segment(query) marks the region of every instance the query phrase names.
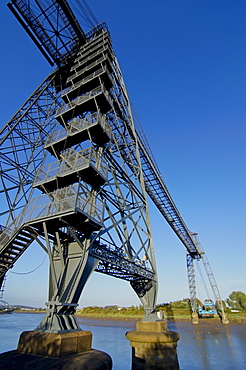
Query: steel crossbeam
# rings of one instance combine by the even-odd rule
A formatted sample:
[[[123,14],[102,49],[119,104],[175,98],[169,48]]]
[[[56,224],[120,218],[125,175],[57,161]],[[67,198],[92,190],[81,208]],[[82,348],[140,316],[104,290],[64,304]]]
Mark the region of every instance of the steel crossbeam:
[[[97,268],[94,270],[100,272],[129,281],[133,281],[140,278],[144,278],[151,281],[156,279],[154,273],[150,270],[145,267],[130,260],[123,256],[122,251],[112,251],[108,249],[106,245],[93,244],[90,251],[90,255],[97,258],[101,261]]]
[[[78,47],[80,45],[86,42],[85,34],[71,11],[69,6],[66,0],[52,1],[48,1],[46,6],[41,5],[40,1],[34,0],[29,1],[23,0],[12,0],[8,5],[9,8],[18,20],[39,49],[51,65],[57,65],[64,64],[68,58],[72,56]]]
[[[192,238],[191,234],[186,225],[173,201],[171,196],[154,162],[151,157],[151,155],[146,147],[145,148],[144,142],[138,133],[138,142],[140,155],[146,190],[148,194],[161,213],[184,245],[191,256],[194,258],[201,259],[201,254]]]

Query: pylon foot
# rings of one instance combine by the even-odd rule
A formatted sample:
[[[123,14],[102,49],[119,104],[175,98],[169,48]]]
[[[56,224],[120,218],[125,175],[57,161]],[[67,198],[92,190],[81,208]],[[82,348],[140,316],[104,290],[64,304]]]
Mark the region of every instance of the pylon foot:
[[[225,313],[223,314],[222,315],[222,320],[221,320],[223,324],[229,324],[229,321]]]
[[[150,369],[169,370],[167,369],[179,370],[179,364],[176,349],[178,341],[180,337],[178,333],[166,330],[166,325],[164,321],[150,322],[145,322],[141,321],[136,323],[137,330],[130,331],[126,333],[126,338],[129,340],[132,347],[132,370],[145,370]]]
[[[198,324],[199,323],[198,314],[196,313],[192,313],[191,319],[193,324]]]
[[[89,331],[84,331],[79,331],[64,333],[52,333],[33,331],[25,331],[21,334],[18,345],[17,349],[19,353],[25,354],[29,354],[45,356],[52,357],[60,357],[73,354],[86,352],[91,350],[92,338],[92,333]]]

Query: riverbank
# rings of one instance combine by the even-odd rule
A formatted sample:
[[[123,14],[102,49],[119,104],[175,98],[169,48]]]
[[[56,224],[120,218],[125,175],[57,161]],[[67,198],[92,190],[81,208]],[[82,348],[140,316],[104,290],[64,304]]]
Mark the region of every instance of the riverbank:
[[[139,321],[143,319],[142,315],[135,316],[123,315],[119,314],[111,315],[89,314],[76,314],[76,317],[80,319],[89,319],[103,321],[120,321],[125,322],[129,321],[131,322],[135,322]],[[167,316],[166,315],[165,319],[167,323],[176,323],[174,322],[183,323],[191,323],[191,317],[187,315],[177,315],[169,317]],[[232,324],[235,325],[235,324],[240,325],[246,325],[246,319],[245,315],[240,316],[236,316],[228,315],[229,323],[228,325]],[[203,318],[199,319],[199,323],[207,324],[212,326],[220,324],[224,326],[224,325],[217,316],[216,318]]]
[[[86,313],[80,314],[78,311],[75,316],[79,319],[89,319],[101,321],[108,321],[135,322],[143,320],[143,315],[106,314],[92,313]],[[191,323],[191,315],[180,315],[176,314],[171,316],[165,315],[166,322],[175,323],[175,322],[184,323]],[[229,324],[238,325],[246,325],[246,314],[230,314],[232,313],[226,315],[229,320]],[[213,318],[200,318],[198,322],[206,324],[211,326],[220,324],[223,325],[218,317]],[[14,311],[15,313],[28,314],[28,313],[33,314],[45,314],[46,310],[42,310],[20,310]]]

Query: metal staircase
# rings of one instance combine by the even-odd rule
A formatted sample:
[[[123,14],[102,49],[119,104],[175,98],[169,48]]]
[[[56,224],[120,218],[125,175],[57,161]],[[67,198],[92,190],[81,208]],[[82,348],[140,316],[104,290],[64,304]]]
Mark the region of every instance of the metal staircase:
[[[14,264],[17,260],[27,249],[37,237],[37,231],[30,227],[25,225],[12,235],[10,234],[8,229],[3,230],[0,235],[0,279],[2,279],[8,270],[13,267]]]

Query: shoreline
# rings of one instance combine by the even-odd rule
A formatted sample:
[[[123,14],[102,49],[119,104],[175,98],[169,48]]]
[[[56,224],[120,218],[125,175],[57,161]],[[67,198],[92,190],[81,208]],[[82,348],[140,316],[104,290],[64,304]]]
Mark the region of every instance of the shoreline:
[[[80,320],[83,319],[99,321],[105,322],[106,321],[131,323],[133,322],[135,323],[142,320],[143,316],[114,315],[110,315],[86,314],[81,314],[77,313],[79,314],[75,314],[76,318]],[[240,318],[233,318],[229,317],[229,324],[223,324],[218,317],[215,318],[203,318],[199,320],[199,324],[194,324],[193,323],[194,327],[200,324],[205,324],[211,326],[216,326],[220,325],[223,326],[236,325],[240,326],[242,325],[246,325],[246,320],[244,317]],[[179,317],[172,316],[170,317],[166,316],[165,319],[166,323],[175,324],[175,323],[192,324],[191,318],[187,317],[177,316]],[[46,311],[24,310],[26,311],[13,311],[13,313],[28,314],[45,314]]]
[[[229,323],[227,324],[223,324],[220,320],[219,318],[205,318],[199,319],[199,324],[192,324],[191,318],[183,317],[185,318],[179,317],[174,317],[168,318],[169,317],[165,318],[165,320],[168,325],[168,323],[172,324],[176,323],[191,324],[195,327],[200,324],[203,324],[211,326],[216,326],[220,325],[225,327],[229,325],[246,325],[246,320],[242,318],[240,322],[239,322],[235,319],[229,319]],[[79,319],[88,319],[102,321],[113,321],[130,322],[134,322],[141,321],[143,317],[136,317],[132,316],[128,317],[112,316],[102,316],[90,314],[84,315],[86,314],[76,314],[75,316]]]

